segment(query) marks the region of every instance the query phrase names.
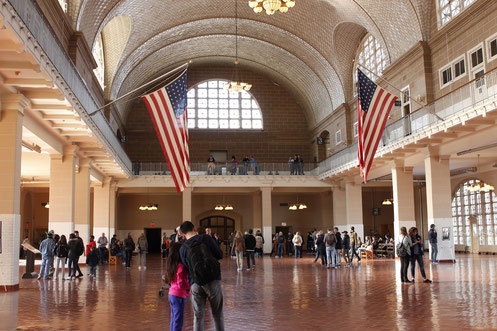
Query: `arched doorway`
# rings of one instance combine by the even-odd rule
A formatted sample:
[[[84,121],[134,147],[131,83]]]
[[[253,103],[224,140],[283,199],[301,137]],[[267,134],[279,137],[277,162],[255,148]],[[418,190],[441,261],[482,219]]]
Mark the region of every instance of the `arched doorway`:
[[[318,149],[318,161],[320,162],[324,160],[328,157],[329,157],[330,152],[329,151],[329,145],[330,141],[329,136],[330,136],[329,132],[325,130],[325,131],[321,132],[317,139]]]
[[[209,216],[201,219],[199,223],[201,227],[207,228],[211,228],[213,233],[217,233],[219,236],[221,241],[226,243],[230,235],[235,229],[235,220],[229,217],[221,215],[215,215],[213,216]]]

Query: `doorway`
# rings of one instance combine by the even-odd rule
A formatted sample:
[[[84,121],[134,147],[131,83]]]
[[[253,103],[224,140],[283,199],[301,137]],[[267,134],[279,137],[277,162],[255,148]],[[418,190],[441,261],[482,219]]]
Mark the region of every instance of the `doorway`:
[[[161,251],[161,235],[162,231],[161,228],[145,228],[145,235],[148,242],[148,252],[151,253],[160,253]]]
[[[230,235],[235,229],[235,220],[229,217],[220,215],[214,215],[216,216],[211,216],[201,219],[199,223],[201,227],[207,228],[211,228],[213,234],[216,233],[219,235],[219,239],[226,244]]]
[[[293,234],[292,227],[290,226],[276,226],[275,229],[275,233],[277,233],[282,232],[286,239],[288,236],[289,232],[292,232]]]

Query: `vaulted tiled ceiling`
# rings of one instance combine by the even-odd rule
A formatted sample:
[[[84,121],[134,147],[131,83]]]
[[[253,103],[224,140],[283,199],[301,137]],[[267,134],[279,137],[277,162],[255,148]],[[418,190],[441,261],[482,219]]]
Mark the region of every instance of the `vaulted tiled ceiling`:
[[[246,0],[237,0],[239,20],[239,56],[245,66],[274,78],[293,89],[303,102],[309,126],[312,127],[352,96],[352,62],[362,37],[368,32],[372,33],[385,49],[388,63],[393,62],[419,41],[428,38],[432,0],[296,0],[296,6],[285,14],[277,13],[272,16],[256,14],[250,9]],[[177,65],[188,61],[225,63],[234,56],[234,0],[190,0],[186,1],[164,0],[135,1],[131,0],[73,0],[69,12],[77,29],[83,32],[90,45],[94,43],[97,35],[115,16],[128,15],[132,23],[130,37],[112,77],[107,79],[106,94],[112,100]],[[121,115],[125,121],[130,102],[119,105]]]

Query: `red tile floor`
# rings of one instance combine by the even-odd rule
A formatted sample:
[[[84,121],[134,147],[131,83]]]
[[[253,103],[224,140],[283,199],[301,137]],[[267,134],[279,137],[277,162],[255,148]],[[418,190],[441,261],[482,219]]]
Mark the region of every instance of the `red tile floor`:
[[[293,258],[257,260],[256,271],[237,272],[234,260],[225,259],[222,263],[225,320],[226,330],[325,330],[329,329],[438,330],[497,329],[497,256],[458,255],[456,264],[431,265],[426,261],[428,274],[434,284],[423,284],[419,273],[416,284],[401,284],[399,277],[400,262],[392,260],[374,260],[364,261],[350,269],[328,270],[308,257],[297,261]],[[19,292],[7,293],[0,292],[0,330],[94,329],[168,330],[169,324],[169,306],[167,297],[158,297],[161,264],[159,256],[150,256],[147,271],[138,271],[136,262],[130,271],[126,271],[121,265],[100,267],[95,282],[88,278],[71,281],[53,281],[21,280]],[[191,305],[188,301],[185,317],[185,330],[191,330],[193,321]],[[213,329],[210,315],[206,312],[206,330]]]

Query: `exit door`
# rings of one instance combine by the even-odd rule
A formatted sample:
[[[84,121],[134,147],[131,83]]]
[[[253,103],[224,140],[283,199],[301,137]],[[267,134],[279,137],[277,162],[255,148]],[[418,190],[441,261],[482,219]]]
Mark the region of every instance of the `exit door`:
[[[162,231],[161,228],[145,228],[145,235],[147,239],[148,243],[148,252],[151,253],[160,253],[161,251],[161,235]]]

